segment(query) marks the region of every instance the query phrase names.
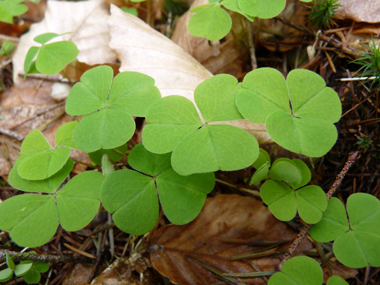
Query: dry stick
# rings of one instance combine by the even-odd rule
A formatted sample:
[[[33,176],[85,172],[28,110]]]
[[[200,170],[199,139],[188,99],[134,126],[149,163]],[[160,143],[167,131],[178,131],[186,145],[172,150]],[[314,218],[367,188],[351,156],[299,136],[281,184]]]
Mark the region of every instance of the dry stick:
[[[74,261],[84,263],[89,262],[89,259],[81,256],[76,257],[74,256],[54,255],[34,254],[27,252],[22,253],[4,250],[0,250],[0,262],[2,262],[6,261],[6,253],[7,253],[12,257],[13,261],[17,262],[27,260],[46,262],[59,263],[66,263]]]
[[[332,196],[333,195],[345,176],[348,171],[352,165],[356,160],[358,156],[358,152],[356,151],[349,156],[343,168],[339,174],[337,176],[335,181],[331,187],[330,188],[326,195],[328,202]],[[313,225],[307,224],[302,228],[302,229],[290,247],[282,260],[279,265],[276,266],[276,271],[280,271],[284,263],[291,258],[294,252],[297,248],[298,246],[304,238],[311,227]]]
[[[257,62],[255,52],[255,48],[253,40],[252,32],[252,28],[251,23],[248,19],[245,19],[246,24],[247,28],[248,40],[250,49],[250,53],[252,70],[258,69],[257,68]]]
[[[103,235],[102,241],[101,248],[97,257],[95,264],[87,281],[87,283],[91,283],[92,280],[95,276],[97,270],[103,258],[106,249],[105,247],[105,243],[107,234],[106,231]]]

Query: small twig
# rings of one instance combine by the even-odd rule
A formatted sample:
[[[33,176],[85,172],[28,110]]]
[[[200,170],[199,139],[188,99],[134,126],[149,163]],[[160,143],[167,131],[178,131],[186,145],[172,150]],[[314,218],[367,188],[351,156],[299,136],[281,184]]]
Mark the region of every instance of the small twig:
[[[344,81],[359,81],[370,80],[374,80],[378,78],[379,77],[374,76],[372,77],[357,77],[343,78],[337,79],[335,80]]]
[[[0,127],[0,133],[1,133],[8,136],[13,138],[19,141],[22,141],[24,138],[24,136],[20,134],[10,130]]]
[[[356,160],[358,157],[359,152],[357,151],[356,151],[349,156],[342,170],[341,171],[338,175],[335,181],[331,187],[326,195],[328,202],[332,196],[333,195],[345,176],[348,171],[352,165]]]
[[[66,263],[74,261],[84,263],[89,262],[89,259],[81,256],[76,257],[76,256],[53,255],[35,254],[34,254],[27,252],[22,253],[5,250],[0,250],[0,262],[5,262],[6,260],[6,253],[7,253],[12,257],[13,261],[17,262],[27,260],[46,262],[59,263]]]
[[[342,181],[348,171],[352,165],[356,160],[358,156],[358,152],[353,152],[348,158],[343,168],[339,174],[337,176],[335,181],[330,188],[326,195],[328,201],[330,199]],[[295,239],[292,244],[289,248],[281,262],[276,267],[276,271],[280,271],[284,263],[292,257],[294,252],[297,248],[298,246],[304,238],[311,227],[313,225],[309,224],[306,224],[302,229]]]
[[[93,267],[90,275],[87,281],[88,284],[90,284],[95,275],[96,272],[102,260],[105,250],[105,243],[107,234],[105,232],[102,239],[102,241],[101,248],[97,257],[94,267]]]
[[[65,246],[76,253],[80,254],[81,255],[85,256],[89,258],[96,259],[96,256],[93,255],[82,250],[76,248],[66,243],[64,243]]]
[[[255,46],[253,41],[252,30],[251,22],[247,19],[245,19],[246,26],[247,28],[248,40],[250,49],[250,53],[252,70],[258,69],[257,68],[257,62],[255,52]]]
[[[19,42],[19,38],[17,37],[13,37],[2,34],[0,34],[0,41],[4,41],[6,40],[14,42]]]
[[[245,188],[235,185],[219,179],[215,178],[215,181],[222,184],[238,189],[240,191],[244,191],[249,193],[257,197],[261,197],[259,191]]]

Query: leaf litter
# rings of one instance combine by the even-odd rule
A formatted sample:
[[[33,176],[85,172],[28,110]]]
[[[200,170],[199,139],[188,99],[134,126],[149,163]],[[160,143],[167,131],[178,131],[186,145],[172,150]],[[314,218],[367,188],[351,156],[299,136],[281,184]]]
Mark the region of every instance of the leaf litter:
[[[122,63],[120,71],[131,70],[156,57],[157,51],[153,50],[150,58],[139,61],[144,54],[134,53],[139,46],[141,39],[146,46],[160,46],[166,42],[175,55],[180,54],[180,58],[185,58],[183,74],[195,72],[194,78],[201,74],[198,79],[182,88],[178,80],[164,81],[170,69],[178,68],[177,63],[162,72],[160,66],[168,57],[158,57],[155,79],[163,90],[168,89],[172,90],[168,95],[177,94],[187,97],[199,82],[220,71],[232,73],[236,76],[243,76],[247,68],[242,66],[246,59],[235,50],[231,44],[233,37],[220,42],[210,43],[202,39],[188,39],[183,31],[189,16],[185,16],[183,22],[177,22],[178,38],[174,32],[173,38],[189,53],[197,58],[206,68],[203,67],[161,35],[141,22],[122,13],[115,7],[111,8],[111,17],[105,22],[109,14],[105,1],[96,0],[80,3],[49,1],[47,12],[41,26],[32,25],[28,43],[23,40],[13,58],[14,82],[16,86],[1,95],[1,115],[5,119],[0,121],[0,127],[13,130],[24,137],[30,130],[40,127],[46,129],[44,134],[53,146],[56,129],[63,123],[70,121],[71,117],[63,114],[59,106],[55,108],[58,100],[50,97],[52,84],[42,79],[22,79],[17,75],[22,71],[23,55],[18,55],[36,43],[32,41],[35,35],[48,31],[59,33],[67,32],[64,23],[71,25],[69,30],[78,30],[84,32],[63,36],[74,41],[83,52],[76,65],[81,67],[84,71],[99,63],[115,64],[117,57]],[[209,270],[216,269],[221,272],[253,272],[259,270],[272,270],[281,259],[281,255],[277,254],[248,260],[231,260],[234,256],[264,248],[265,246],[252,245],[252,241],[279,241],[279,246],[268,251],[279,251],[286,248],[298,233],[287,225],[276,220],[262,203],[252,198],[233,195],[219,195],[208,199],[203,210],[196,220],[185,226],[170,225],[159,228],[149,238],[150,259],[154,268],[164,276],[168,276],[173,284],[197,284],[197,278],[203,278],[200,284],[218,283],[227,281]],[[337,12],[338,18],[353,19],[359,22],[352,25],[352,35],[349,26],[341,31],[328,31],[332,36],[331,44],[337,51],[345,49],[343,44],[362,49],[361,41],[368,42],[371,38],[371,34],[379,34],[376,2],[340,0],[341,6]],[[294,46],[294,42],[301,41],[303,34],[297,29],[290,30],[294,22],[304,24],[300,6],[288,6],[293,8],[294,16],[263,21],[263,30],[277,29],[288,36],[281,43],[274,34],[261,32],[259,44],[270,50],[278,50],[276,44],[284,51]],[[99,267],[104,273],[94,279],[93,284],[160,284],[159,279],[148,279],[149,273],[153,271],[148,261],[147,267],[142,270],[130,265],[131,258],[127,258],[113,265],[115,269],[112,279],[104,274],[113,267]],[[1,134],[0,175],[6,177],[18,154],[17,141]],[[96,255],[96,250],[84,232],[71,233],[60,230],[52,243],[59,247],[58,252],[62,251],[60,240],[74,244],[81,250],[87,250]],[[325,277],[332,272],[346,279],[356,275],[356,271],[345,267],[334,261],[329,261],[329,267],[324,267]],[[87,279],[74,280],[64,279],[61,272],[52,282],[67,284],[85,284]],[[305,253],[315,247],[309,241],[304,241],[297,251]],[[99,34],[98,41],[87,40],[90,35],[86,29],[88,25]],[[120,231],[114,230],[115,237],[127,238],[127,248],[136,243]],[[74,3],[79,8],[75,10],[87,16],[79,25],[76,19],[78,13],[71,13]],[[89,226],[97,236],[98,225],[105,221],[100,218]],[[302,67],[317,69],[316,61],[304,61]],[[261,143],[270,142],[264,127],[261,131]],[[85,51],[89,46],[99,46],[103,47],[94,54]],[[132,43],[131,47],[124,49],[116,45],[121,41]],[[321,61],[321,73],[325,73],[329,62],[325,61],[323,67]],[[256,285],[264,282],[264,278],[251,279]],[[232,68],[226,55],[230,55],[235,63]],[[140,36],[141,29],[145,30],[148,40]],[[130,38],[119,37],[126,31],[130,32]],[[3,191],[1,199],[10,195],[11,191]],[[73,264],[65,264],[63,271],[73,268]],[[57,253],[54,248],[48,245],[48,253]],[[356,130],[350,124],[351,130],[361,135],[362,129]],[[75,73],[69,77],[78,80],[80,75]],[[175,79],[187,78],[185,75],[174,75]],[[83,153],[79,153],[78,160],[85,161]],[[87,167],[82,167],[72,172],[79,173]],[[60,81],[63,77],[52,77],[53,81]],[[137,246],[143,255],[149,256],[144,250]],[[246,124],[243,129],[252,129],[252,125]],[[244,121],[232,121],[228,123],[233,125]],[[321,54],[317,51],[317,59],[322,60]],[[374,13],[363,12],[368,10],[369,5]],[[340,56],[349,57],[353,55],[341,53]],[[121,257],[124,243],[118,251]],[[1,234],[0,239],[2,245],[5,240]],[[87,270],[92,271],[95,267],[89,266]],[[61,13],[67,8],[70,13]],[[34,26],[39,27],[34,35]],[[362,177],[359,192],[364,182]],[[282,27],[275,28],[281,21]],[[122,277],[130,280],[124,283]],[[239,279],[248,283],[249,279]],[[84,42],[86,46],[81,46],[80,42]],[[190,42],[188,47],[183,42]],[[127,30],[133,25],[132,31]],[[235,64],[240,60],[242,64]],[[90,276],[89,271],[85,276]]]

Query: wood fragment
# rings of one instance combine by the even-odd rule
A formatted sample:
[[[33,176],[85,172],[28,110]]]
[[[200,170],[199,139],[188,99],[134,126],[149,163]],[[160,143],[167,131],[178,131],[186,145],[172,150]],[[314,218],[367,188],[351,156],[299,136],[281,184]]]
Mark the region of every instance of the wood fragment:
[[[89,258],[96,259],[96,256],[93,255],[89,253],[85,252],[70,245],[66,243],[64,243],[65,246],[71,250],[79,254]]]
[[[73,256],[57,255],[33,254],[28,252],[24,252],[22,253],[5,250],[0,250],[0,262],[5,262],[6,260],[6,253],[7,253],[12,257],[13,261],[18,262],[26,260],[57,263],[65,263],[72,262],[72,261],[84,263],[89,262],[88,258],[84,258],[81,256],[77,257]]]

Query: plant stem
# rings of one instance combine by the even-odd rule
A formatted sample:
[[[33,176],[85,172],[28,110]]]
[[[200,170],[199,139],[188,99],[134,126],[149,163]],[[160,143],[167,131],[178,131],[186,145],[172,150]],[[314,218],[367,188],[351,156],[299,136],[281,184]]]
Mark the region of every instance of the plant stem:
[[[255,54],[255,45],[253,41],[252,30],[251,22],[247,19],[245,19],[246,27],[247,27],[248,41],[250,49],[250,53],[252,70],[258,69],[257,68],[257,62]]]
[[[0,262],[2,262],[6,261],[6,253],[7,253],[12,257],[13,261],[17,262],[27,260],[46,262],[59,263],[66,263],[75,261],[78,262],[84,263],[89,262],[89,259],[82,256],[76,256],[54,255],[34,254],[27,252],[22,253],[5,250],[0,250]]]
[[[326,195],[328,201],[329,200],[335,192],[338,187],[341,183],[346,174],[352,165],[356,160],[358,156],[359,152],[353,152],[348,158],[343,168],[339,174],[337,176],[335,181],[330,188]],[[295,239],[282,260],[279,265],[276,266],[276,271],[280,271],[284,263],[291,258],[294,252],[297,248],[298,246],[304,238],[311,227],[313,225],[309,224],[306,224],[302,229]]]

